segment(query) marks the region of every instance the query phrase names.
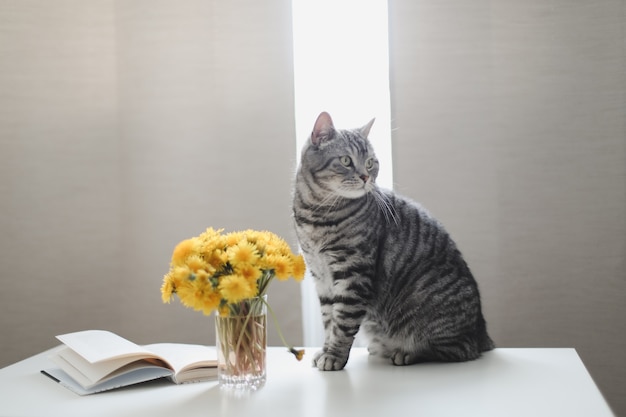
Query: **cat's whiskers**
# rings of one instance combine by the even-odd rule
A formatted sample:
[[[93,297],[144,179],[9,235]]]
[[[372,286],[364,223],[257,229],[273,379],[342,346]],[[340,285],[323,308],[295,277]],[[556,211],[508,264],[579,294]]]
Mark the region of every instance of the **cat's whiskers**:
[[[334,199],[332,203],[328,208],[326,213],[327,215],[331,213],[342,199],[345,198],[338,194],[332,194],[334,195]]]
[[[388,224],[390,224],[390,217],[393,221],[397,226],[399,223],[398,216],[396,211],[392,204],[387,200],[388,197],[382,192],[379,189],[375,188],[370,192],[373,196],[375,201],[382,212]]]
[[[312,212],[312,214],[316,214],[321,208],[326,208],[326,215],[332,212],[335,207],[343,197],[336,193],[328,193],[317,205],[315,209]]]
[[[379,197],[376,192],[372,192],[371,191],[372,197],[377,206],[380,210],[384,216],[387,224],[390,224],[390,218],[387,207],[386,206],[383,202],[381,202]]]

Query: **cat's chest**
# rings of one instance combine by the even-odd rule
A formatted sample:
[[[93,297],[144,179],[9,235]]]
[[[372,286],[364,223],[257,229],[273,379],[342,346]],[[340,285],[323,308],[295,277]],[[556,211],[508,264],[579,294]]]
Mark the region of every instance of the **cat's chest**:
[[[299,243],[304,253],[308,255],[308,257],[317,256],[321,253],[325,243],[325,238],[326,233],[318,227],[306,224],[295,225]]]
[[[333,285],[332,278],[332,271],[330,267],[328,254],[318,250],[312,251],[305,251],[304,254],[307,265],[307,267],[311,272],[315,282],[317,292],[321,295],[331,293]]]
[[[296,224],[296,230],[299,243],[302,250],[308,263],[314,265],[314,268],[319,268],[328,263],[329,252],[328,251],[328,243],[329,237],[335,235],[328,228],[311,225],[312,224]]]

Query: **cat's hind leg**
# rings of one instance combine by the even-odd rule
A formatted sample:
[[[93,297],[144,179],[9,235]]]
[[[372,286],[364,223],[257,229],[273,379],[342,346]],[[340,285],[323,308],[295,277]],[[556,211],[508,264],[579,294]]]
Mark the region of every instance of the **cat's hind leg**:
[[[394,365],[398,366],[402,366],[425,362],[432,360],[430,355],[431,351],[429,344],[422,341],[416,340],[413,338],[393,341],[393,347],[388,350],[385,356],[389,358]]]
[[[414,352],[408,352],[400,350],[398,350],[391,352],[390,357],[393,364],[397,366],[402,366],[414,364],[423,361],[420,355]]]
[[[470,361],[478,358],[482,354],[477,347],[476,341],[470,337],[465,337],[457,336],[454,338],[450,338],[442,340],[430,340],[429,342],[421,344],[417,350],[412,353],[407,354],[401,351],[397,352],[395,357],[392,358],[393,363],[397,365],[408,364],[422,362],[459,362]]]
[[[374,356],[387,357],[388,355],[388,349],[384,342],[384,337],[382,336],[381,327],[377,322],[370,320],[365,319],[362,323],[360,329],[360,333],[368,343],[367,348],[370,355]]]
[[[367,347],[368,351],[369,354],[373,356],[385,356],[386,348],[382,342],[382,341],[377,338],[372,340],[371,340]]]

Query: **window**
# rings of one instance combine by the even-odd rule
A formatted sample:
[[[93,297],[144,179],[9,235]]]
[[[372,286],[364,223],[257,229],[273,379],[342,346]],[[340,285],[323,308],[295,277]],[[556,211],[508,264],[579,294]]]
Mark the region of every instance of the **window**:
[[[361,127],[375,117],[376,121],[370,133],[370,138],[382,166],[376,183],[381,187],[392,188],[389,74],[387,0],[293,0],[294,67],[297,150],[298,159],[303,145],[308,138],[319,113],[326,110],[330,113],[336,126],[340,128]],[[324,339],[319,304],[311,277],[303,281],[302,291],[304,346],[322,346]]]

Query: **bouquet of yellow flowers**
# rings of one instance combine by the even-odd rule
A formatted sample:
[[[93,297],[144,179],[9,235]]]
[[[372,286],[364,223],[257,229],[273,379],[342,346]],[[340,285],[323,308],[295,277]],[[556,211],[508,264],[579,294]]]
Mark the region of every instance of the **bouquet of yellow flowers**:
[[[264,297],[270,284],[274,277],[281,281],[287,280],[292,276],[297,282],[303,279],[305,271],[305,263],[302,255],[294,254],[287,243],[280,237],[270,232],[249,230],[224,234],[222,229],[216,230],[210,228],[198,236],[180,242],[174,249],[168,273],[164,276],[161,292],[163,302],[169,303],[175,293],[183,305],[208,315],[217,310],[220,317],[252,315],[250,299],[259,300],[256,304],[264,304],[272,312]],[[291,352],[300,360],[303,353],[288,346]],[[278,328],[279,335],[285,344],[284,338]]]

